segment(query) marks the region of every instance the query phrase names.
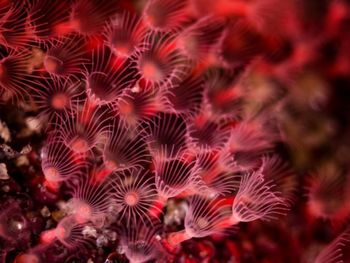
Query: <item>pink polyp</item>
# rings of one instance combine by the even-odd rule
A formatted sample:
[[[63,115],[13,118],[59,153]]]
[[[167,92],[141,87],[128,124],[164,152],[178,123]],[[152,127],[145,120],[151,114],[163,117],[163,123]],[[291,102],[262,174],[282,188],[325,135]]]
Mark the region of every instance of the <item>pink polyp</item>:
[[[161,96],[159,92],[155,90],[141,90],[138,88],[136,88],[126,92],[126,93],[116,104],[116,112],[118,116],[125,125],[129,127],[137,127],[138,123],[144,120],[149,120],[153,116],[157,114],[157,112],[163,108],[163,102]]]
[[[49,73],[58,73],[63,70],[62,69],[63,61],[59,60],[59,59],[52,56],[49,56],[47,55],[44,60],[44,65],[46,69]]]
[[[50,182],[54,182],[61,181],[62,179],[57,168],[53,167],[48,167],[43,170],[43,174],[44,173],[46,179]]]
[[[32,33],[38,41],[45,41],[53,39],[55,37],[59,36],[56,29],[59,25],[67,22],[69,18],[69,6],[64,2],[59,1],[51,2],[36,0],[30,3],[29,10],[29,14],[27,20],[28,27]]]
[[[15,3],[16,4],[10,4],[6,11],[5,10],[3,15],[0,11],[0,43],[5,46],[11,48],[15,49],[22,48],[27,45],[32,38],[27,29],[26,24],[26,12],[23,4],[19,4]]]
[[[269,156],[265,156],[262,160],[263,174],[265,174],[266,180],[272,180],[276,183],[275,190],[281,192],[288,202],[291,203],[295,200],[296,196],[297,182],[295,171],[293,171],[288,163],[276,155],[271,155]]]
[[[38,81],[36,85],[33,85],[31,94],[38,108],[38,115],[43,124],[47,125],[56,123],[60,117],[66,115],[73,114],[76,108],[78,103],[78,99],[81,95],[83,91],[80,87],[80,83],[69,78],[65,79],[53,78]]]
[[[85,101],[84,107],[76,111],[72,117],[70,114],[66,113],[58,119],[61,121],[57,123],[61,124],[60,125],[57,131],[59,135],[59,139],[63,141],[66,145],[76,153],[82,155],[87,155],[92,152],[93,148],[101,144],[105,141],[105,136],[107,129],[106,122],[110,119],[105,116],[105,111],[100,111],[99,108],[94,107],[88,102],[90,101]]]
[[[75,218],[71,216],[67,216],[62,219],[61,220],[53,231],[55,232],[55,235],[58,241],[64,246],[68,249],[71,250],[83,249],[92,246],[90,238],[86,237],[84,237],[83,232],[83,231],[85,224],[80,224],[82,223],[77,222]]]
[[[267,181],[266,182],[260,170],[254,172],[251,174],[243,176],[240,187],[232,205],[232,216],[234,221],[248,222],[260,219],[268,221],[276,218],[285,214],[289,209],[287,201],[284,198],[280,197],[278,192],[275,192],[271,189],[272,185],[271,181]]]
[[[183,77],[185,77],[189,67],[186,59],[176,47],[173,36],[169,33],[149,32],[144,41],[146,49],[136,52],[135,58],[136,66],[141,76],[141,78],[138,84],[142,89],[156,89],[163,86],[168,87],[172,87],[181,81]]]
[[[92,37],[100,35],[106,21],[113,17],[117,13],[118,9],[118,2],[114,0],[100,0],[102,1],[94,0],[75,0],[72,6],[70,17],[70,25],[74,30],[80,34],[87,36]]]
[[[70,209],[70,213],[78,223],[82,224],[88,222],[99,225],[101,223],[100,219],[106,216],[108,212],[112,213],[114,208],[113,207],[113,197],[111,192],[112,188],[111,181],[107,178],[104,179],[104,181],[96,181],[97,178],[94,178],[94,174],[98,173],[99,168],[94,167],[86,171],[86,174],[82,173],[80,178],[73,182],[69,187],[69,192],[72,198],[68,202]]]
[[[130,222],[145,221],[145,220],[152,221],[152,218],[158,218],[161,213],[161,209],[158,204],[158,197],[155,185],[151,174],[146,171],[139,170],[131,172],[130,176],[126,175],[120,175],[116,178],[114,186],[115,192],[114,199],[119,210],[118,216],[121,220],[125,220],[129,224]],[[154,211],[154,214],[150,213],[150,210]]]
[[[58,140],[57,134],[51,134],[46,142],[46,144],[43,148],[41,153],[42,163],[42,169],[46,179],[49,182],[61,182],[70,178],[73,178],[79,175],[80,169],[84,166],[84,162],[77,157],[67,146]]]
[[[0,51],[0,66],[1,70],[0,79],[0,93],[6,93],[7,98],[15,102],[24,100],[27,95],[28,97],[28,91],[32,88],[33,84],[32,81],[27,78],[29,75],[29,59],[30,53],[26,50],[16,51],[11,50],[5,57]]]
[[[157,64],[151,61],[143,61],[143,63],[141,63],[140,67],[144,77],[149,80],[155,82],[160,82],[164,77],[163,73],[161,70],[161,65],[157,65]]]
[[[228,154],[223,153],[219,151],[209,151],[201,153],[197,156],[197,164],[200,168],[199,174],[200,176],[195,185],[197,194],[200,195],[214,196],[221,195],[225,196],[233,193],[237,188],[238,190],[240,176],[238,175],[240,171],[235,165],[232,157]]]
[[[248,62],[260,53],[263,48],[263,41],[262,37],[260,33],[257,29],[248,22],[243,20],[240,20],[233,25],[226,28],[220,43],[219,53],[221,57],[223,63],[229,67],[241,65]]]
[[[178,155],[172,158],[168,158],[165,154],[155,157],[154,161],[155,177],[156,186],[160,196],[167,198],[175,197],[185,190],[192,186],[191,185],[198,172],[198,168],[194,160],[192,161],[187,161],[182,154],[178,154]]]
[[[126,194],[124,200],[125,198],[125,203],[130,206],[134,206],[138,203],[139,199],[138,194],[135,192],[130,192]]]
[[[346,262],[346,258],[344,255],[347,250],[349,246],[350,238],[350,229],[348,226],[343,233],[342,233],[329,244],[321,250],[321,251],[317,256],[314,262],[315,263],[327,263]]]
[[[267,150],[271,148],[273,144],[273,139],[275,138],[267,134],[267,129],[264,129],[263,124],[258,122],[249,122],[245,121],[247,122],[242,122],[233,128],[231,132],[230,138],[228,142],[228,147],[232,153],[242,151],[253,151],[257,152]]]
[[[343,222],[350,211],[350,205],[347,201],[350,195],[349,188],[350,181],[346,174],[338,169],[333,163],[327,163],[322,166],[307,179],[307,187],[306,187],[308,199],[307,206],[309,212],[313,217],[328,220],[333,224],[336,225]]]
[[[206,76],[205,87],[205,101],[207,102],[206,109],[213,117],[221,120],[228,121],[234,121],[240,118],[242,110],[243,98],[242,93],[239,89],[235,83],[236,79],[240,76],[241,69],[236,70],[220,69],[214,69],[207,72]]]
[[[68,100],[69,100],[66,95],[62,93],[58,93],[58,94],[53,95],[51,103],[52,107],[57,110],[62,110],[66,108],[69,104]]]
[[[191,74],[178,84],[172,87],[165,87],[162,91],[164,94],[164,98],[166,101],[166,110],[177,114],[181,114],[187,117],[191,116],[198,112],[203,99],[204,91],[204,84],[202,78],[198,76]]]
[[[157,233],[159,229],[159,226],[152,223],[153,222],[143,223],[138,223],[134,222],[134,224],[129,226],[123,226],[120,232],[120,238],[121,236],[120,244],[126,256],[130,262],[146,262],[157,257],[160,252],[159,248],[157,246],[155,238]]]
[[[105,37],[107,38],[107,43],[116,54],[120,56],[127,57],[133,54],[137,50],[143,50],[145,47],[142,45],[147,29],[142,20],[137,15],[132,13],[124,12],[122,15],[118,16],[109,23],[106,27]]]
[[[44,67],[51,75],[59,77],[64,77],[76,75],[80,74],[82,71],[82,65],[88,61],[85,56],[86,52],[86,42],[80,35],[71,34],[67,36],[54,42],[52,46],[47,50],[44,60]]]
[[[144,10],[144,18],[146,22],[149,26],[155,30],[162,30],[167,31],[175,29],[179,29],[185,22],[189,20],[189,14],[188,1],[186,0],[181,1],[163,0],[149,0]]]
[[[226,228],[230,226],[229,220],[231,213],[230,205],[225,203],[225,200],[207,199],[200,196],[192,196],[189,201],[189,209],[186,215],[185,220],[185,227],[186,235],[190,237],[203,237],[208,235],[222,233]]]
[[[211,55],[215,52],[215,47],[217,47],[218,40],[221,36],[224,29],[225,24],[225,20],[217,17],[211,16],[207,16],[198,20],[197,22],[186,29],[178,36],[177,44],[180,50],[189,58],[195,63],[201,62],[205,62],[209,60]]]
[[[92,218],[92,214],[93,212],[91,206],[83,201],[82,201],[78,199],[74,199],[70,201],[70,205],[75,208],[73,208],[74,215],[77,222],[82,224],[87,222],[91,220]]]
[[[92,72],[89,76],[87,80],[88,87],[89,91],[91,94],[90,96],[95,100],[107,100],[105,101],[111,100],[106,95],[104,90],[105,86],[109,85],[106,80],[108,77],[107,73],[101,72]]]
[[[144,141],[138,134],[138,130],[133,127],[127,127],[123,122],[118,119],[115,119],[111,128],[108,133],[107,137],[107,141],[103,150],[103,158],[104,164],[106,168],[112,171],[118,171],[129,170],[139,168],[145,165],[150,162],[150,155],[147,149],[146,143]]]
[[[89,99],[98,105],[115,105],[122,96],[134,86],[138,78],[138,74],[131,61],[127,58],[120,57],[114,54],[108,46],[102,46],[93,52],[92,57],[92,65],[87,74],[86,72],[86,89]]]
[[[175,114],[165,113],[161,112],[150,119],[146,124],[144,131],[145,140],[148,144],[151,153],[153,157],[159,156],[163,154],[168,157],[173,157],[182,152],[187,147],[186,142],[186,124],[183,118]]]
[[[220,150],[224,148],[229,138],[230,134],[230,130],[220,123],[218,119],[208,113],[206,108],[203,108],[194,115],[187,119],[187,138],[188,144],[190,149],[195,152],[200,151],[207,151]]]
[[[73,138],[69,143],[71,149],[75,152],[79,154],[82,154],[88,152],[90,148],[88,142],[85,138],[79,137],[75,137],[77,138]]]

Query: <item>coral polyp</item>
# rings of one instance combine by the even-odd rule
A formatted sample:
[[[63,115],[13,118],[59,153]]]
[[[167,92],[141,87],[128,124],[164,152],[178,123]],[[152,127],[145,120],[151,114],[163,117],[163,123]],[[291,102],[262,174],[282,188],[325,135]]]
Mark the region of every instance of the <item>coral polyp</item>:
[[[134,86],[136,81],[139,77],[137,72],[133,67],[131,60],[117,55],[107,46],[101,46],[103,47],[96,49],[92,55],[92,63],[91,70],[86,75],[86,88],[88,97],[96,104],[102,105],[105,104],[115,104],[120,99],[123,94]]]
[[[145,47],[143,42],[147,33],[148,29],[145,24],[142,20],[138,15],[126,12],[113,19],[107,26],[105,32],[106,42],[110,47],[116,55],[128,57],[138,50],[143,50]]]
[[[4,95],[2,100],[20,101],[25,99],[32,84],[30,82],[27,77],[29,72],[29,58],[30,54],[27,50],[19,51],[11,50],[8,52],[0,52],[1,57],[0,62],[0,90]]]
[[[61,39],[59,39],[48,48],[43,62],[45,68],[48,73],[54,76],[58,77],[62,77],[73,76],[82,72],[82,65],[88,61],[86,57],[86,43],[82,37],[76,34],[68,35]]]
[[[155,185],[153,176],[146,171],[142,171],[120,174],[116,174],[114,189],[115,190],[114,199],[116,205],[119,212],[118,217],[122,222],[125,221],[126,225],[140,220],[147,223],[153,220],[154,216],[151,212],[163,213],[160,209],[155,208],[155,204],[159,201],[158,194]],[[152,207],[158,210],[156,211],[151,211]]]

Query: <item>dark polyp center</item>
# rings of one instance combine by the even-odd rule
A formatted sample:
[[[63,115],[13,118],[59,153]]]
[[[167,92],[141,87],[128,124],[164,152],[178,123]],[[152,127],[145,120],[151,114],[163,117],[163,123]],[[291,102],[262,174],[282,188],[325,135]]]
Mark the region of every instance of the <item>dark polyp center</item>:
[[[61,110],[65,109],[68,105],[69,98],[68,98],[66,94],[62,93],[58,93],[53,96],[51,102],[52,107],[57,110]]]
[[[149,80],[155,82],[160,81],[164,78],[164,74],[161,69],[160,65],[156,62],[151,60],[146,60],[141,63],[141,70],[144,77]]]
[[[125,203],[129,206],[134,206],[138,203],[139,197],[139,196],[136,192],[132,191],[127,193],[126,193],[125,197],[124,200],[125,198]]]
[[[126,167],[127,163],[125,156],[117,152],[108,152],[108,151],[103,154],[105,155],[104,164],[107,168],[108,169],[114,171],[119,169],[123,169]]]
[[[122,40],[115,38],[113,42],[113,49],[115,53],[121,56],[126,57],[127,57],[132,53],[133,49],[133,45],[132,45],[124,40]]]
[[[53,182],[57,181],[61,179],[60,174],[57,168],[52,166],[47,168],[46,168],[43,170],[45,177],[47,181]]]
[[[64,70],[63,69],[63,63],[59,58],[52,56],[46,55],[44,60],[44,64],[45,68],[49,73],[58,74],[62,74]]]
[[[100,101],[105,102],[113,101],[115,98],[108,92],[108,88],[109,90],[111,84],[108,82],[107,75],[103,72],[94,72],[88,77],[87,84],[87,88],[89,92],[90,97],[91,97],[96,100]]]
[[[71,140],[70,145],[71,148],[74,152],[79,153],[87,153],[85,152],[89,151],[89,145],[87,141],[82,137],[78,136]]]
[[[196,141],[200,146],[205,146],[205,145],[209,146],[213,146],[215,144],[215,140],[218,133],[218,129],[217,124],[216,124],[212,122],[207,122],[202,126],[196,127],[194,126],[190,133],[190,134]]]

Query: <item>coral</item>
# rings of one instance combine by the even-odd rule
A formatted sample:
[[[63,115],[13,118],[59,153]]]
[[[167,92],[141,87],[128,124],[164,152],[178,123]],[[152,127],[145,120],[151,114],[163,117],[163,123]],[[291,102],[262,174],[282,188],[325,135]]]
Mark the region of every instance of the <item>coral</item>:
[[[350,81],[349,38],[350,3],[345,0],[283,0],[66,0],[62,1],[40,0],[0,0],[0,261],[17,263],[128,262],[306,262],[324,263],[350,262],[349,218],[350,146],[349,85]]]

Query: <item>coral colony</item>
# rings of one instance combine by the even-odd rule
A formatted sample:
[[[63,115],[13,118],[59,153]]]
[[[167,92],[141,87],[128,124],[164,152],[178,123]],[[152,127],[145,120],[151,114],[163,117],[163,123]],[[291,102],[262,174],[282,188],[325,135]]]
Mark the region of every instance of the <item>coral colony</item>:
[[[349,262],[350,229],[347,224],[350,213],[350,190],[348,134],[349,93],[350,5],[346,0],[214,0],[0,0],[0,262],[29,263],[81,262],[93,263],[132,262],[300,262],[331,263]]]

